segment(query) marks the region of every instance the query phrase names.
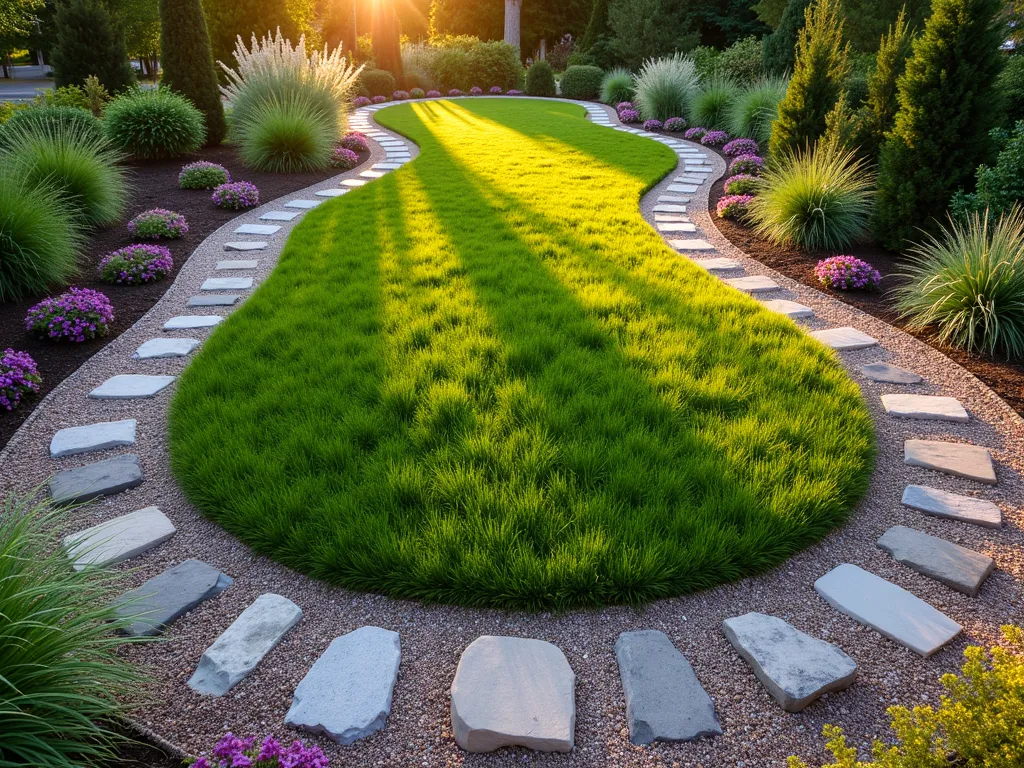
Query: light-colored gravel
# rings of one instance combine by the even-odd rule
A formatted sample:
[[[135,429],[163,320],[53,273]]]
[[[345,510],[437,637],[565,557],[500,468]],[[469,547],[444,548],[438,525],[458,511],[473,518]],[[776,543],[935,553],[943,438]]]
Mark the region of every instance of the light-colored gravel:
[[[860,385],[877,424],[878,462],[869,493],[848,524],[771,573],[695,595],[661,601],[638,610],[621,607],[560,615],[515,613],[420,605],[328,587],[257,556],[202,516],[186,500],[169,474],[165,419],[170,390],[146,401],[88,401],[86,392],[117,373],[179,373],[186,359],[131,360],[131,354],[142,341],[164,335],[159,326],[171,315],[231,311],[222,307],[186,309],[185,303],[212,274],[237,221],[221,228],[196,250],[160,303],[50,394],[0,454],[0,482],[5,491],[35,488],[53,471],[128,452],[138,453],[147,478],[142,486],[75,512],[73,530],[152,504],[162,509],[179,529],[172,540],[125,565],[129,588],[189,557],[200,558],[234,577],[233,586],[173,625],[163,642],[132,649],[129,655],[148,665],[157,680],[156,696],[138,714],[139,723],[192,753],[207,750],[224,731],[293,736],[282,724],[295,686],[334,637],[368,624],[400,632],[403,656],[391,716],[385,729],[348,748],[319,739],[338,766],[430,766],[473,765],[781,767],[790,753],[820,759],[823,723],[843,725],[852,744],[866,747],[870,735],[886,733],[888,705],[938,701],[938,675],[958,668],[966,644],[995,642],[1000,624],[1023,622],[1024,542],[1020,505],[1024,464],[1024,422],[978,380],[933,349],[878,320],[751,261],[717,232],[705,208],[710,181],[691,197],[689,214],[722,256],[740,260],[748,273],[771,276],[783,289],[762,298],[789,298],[815,308],[816,318],[803,324],[810,329],[852,325],[874,336],[883,346],[840,356]],[[461,650],[482,633],[547,639],[563,650],[577,676],[576,748],[568,755],[546,755],[511,748],[491,755],[466,755],[455,745],[450,728],[448,691]],[[629,744],[621,686],[612,648],[619,632],[646,628],[664,630],[689,660],[714,702],[724,731],[721,737],[696,743],[634,747]],[[772,613],[815,636],[837,643],[859,663],[860,678],[849,690],[826,696],[798,715],[784,713],[731,648],[721,631],[722,619],[749,611]],[[841,562],[855,563],[913,592],[964,625],[967,634],[930,659],[922,659],[831,609],[813,590],[814,580]],[[302,606],[305,616],[249,677],[222,698],[202,698],[185,685],[203,651],[255,597],[265,592],[280,593]],[[900,523],[991,555],[998,568],[973,600],[901,566],[874,545],[879,535]],[[963,440],[990,447],[997,463],[998,485],[992,488],[903,465],[902,452],[905,438]],[[911,482],[994,500],[1004,509],[1006,527],[996,531],[931,517],[900,506],[902,489]],[[56,429],[124,417],[138,419],[138,444],[98,454],[51,460],[46,447]],[[909,421],[886,417],[878,395],[903,391],[956,396],[973,416],[968,424]],[[923,375],[927,383],[911,388],[869,382],[857,376],[856,365],[883,359]],[[271,270],[291,224],[285,224],[252,273],[258,284]],[[671,178],[672,173],[641,203],[646,217]],[[255,222],[259,214],[308,192],[291,195],[239,218]],[[725,170],[721,158],[707,151],[716,176]],[[205,339],[207,329],[173,334]]]

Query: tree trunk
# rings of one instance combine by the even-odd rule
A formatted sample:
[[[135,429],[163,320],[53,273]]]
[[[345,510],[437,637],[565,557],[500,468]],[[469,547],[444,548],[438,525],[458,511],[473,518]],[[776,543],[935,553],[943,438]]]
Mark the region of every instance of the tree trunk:
[[[520,18],[522,3],[523,0],[505,0],[504,35],[504,42],[511,44],[518,52],[520,49],[520,41],[521,31]]]

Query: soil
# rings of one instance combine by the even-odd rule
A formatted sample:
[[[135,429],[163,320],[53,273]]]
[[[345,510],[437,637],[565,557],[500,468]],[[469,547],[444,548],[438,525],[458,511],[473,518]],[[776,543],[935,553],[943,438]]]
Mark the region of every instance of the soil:
[[[241,212],[220,209],[211,203],[209,190],[180,190],[177,179],[181,167],[188,162],[206,160],[224,165],[231,172],[233,180],[248,180],[258,187],[262,203],[304,188],[341,172],[337,169],[306,173],[280,174],[255,172],[242,166],[231,148],[221,146],[173,160],[129,164],[127,174],[132,193],[122,221],[91,234],[82,253],[79,274],[69,285],[99,290],[108,296],[114,307],[115,317],[107,336],[77,344],[36,338],[24,331],[24,319],[29,308],[45,297],[61,293],[67,286],[52,286],[51,291],[14,302],[0,303],[0,350],[11,348],[29,353],[36,362],[42,379],[40,392],[12,412],[0,411],[0,449],[4,446],[42,398],[90,357],[132,325],[155,304],[173,281],[177,272],[193,251],[207,236]],[[99,280],[97,264],[109,252],[138,241],[130,236],[125,226],[128,220],[142,211],[156,207],[166,208],[184,214],[190,230],[182,239],[158,241],[172,250],[175,265],[171,274],[159,282],[141,285],[112,285]],[[369,158],[369,153],[360,153],[360,165]]]
[[[138,743],[128,745],[122,748],[119,753],[119,758],[116,762],[108,764],[107,768],[182,768],[183,761],[176,757],[168,754],[159,747],[147,742],[144,737],[132,736]]]

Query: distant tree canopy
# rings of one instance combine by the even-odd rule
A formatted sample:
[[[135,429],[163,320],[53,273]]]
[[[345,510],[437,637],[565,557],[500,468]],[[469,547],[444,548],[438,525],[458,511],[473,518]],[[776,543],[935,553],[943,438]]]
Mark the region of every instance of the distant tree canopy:
[[[854,51],[874,53],[878,51],[881,39],[896,20],[901,10],[905,7],[906,19],[910,29],[919,32],[923,29],[924,23],[931,10],[931,0],[843,0],[844,24],[844,35]]]

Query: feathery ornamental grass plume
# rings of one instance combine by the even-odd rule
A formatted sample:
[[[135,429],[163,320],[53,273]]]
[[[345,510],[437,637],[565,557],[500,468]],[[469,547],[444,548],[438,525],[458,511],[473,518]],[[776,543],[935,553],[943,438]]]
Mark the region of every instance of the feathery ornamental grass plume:
[[[687,113],[690,102],[700,83],[700,78],[692,60],[680,53],[671,56],[647,60],[635,80],[635,94],[633,101],[644,120],[653,119],[664,120],[670,117]]]

